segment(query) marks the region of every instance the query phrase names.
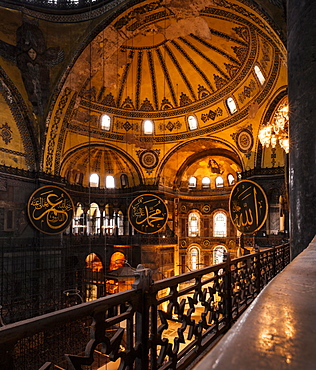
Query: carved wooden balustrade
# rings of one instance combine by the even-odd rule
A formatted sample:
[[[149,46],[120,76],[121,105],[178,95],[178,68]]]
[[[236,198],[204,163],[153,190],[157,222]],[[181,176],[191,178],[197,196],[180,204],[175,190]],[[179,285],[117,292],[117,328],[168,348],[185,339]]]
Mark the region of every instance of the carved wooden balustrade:
[[[114,362],[117,369],[161,370],[166,369],[186,369],[207,349],[224,334],[251,303],[265,285],[290,262],[290,249],[288,243],[232,260],[227,255],[227,261],[223,263],[155,282],[151,281],[151,270],[139,266],[136,272],[136,278],[133,289],[20,322],[3,326],[0,330],[0,369],[7,369],[84,369],[93,369],[87,365],[101,366],[108,362]]]

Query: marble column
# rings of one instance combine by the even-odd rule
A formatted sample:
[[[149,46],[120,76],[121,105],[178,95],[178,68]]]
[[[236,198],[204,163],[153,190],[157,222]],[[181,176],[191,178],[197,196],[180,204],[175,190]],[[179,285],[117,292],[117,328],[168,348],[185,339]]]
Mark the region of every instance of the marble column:
[[[292,252],[293,258],[306,248],[316,233],[316,1],[306,0],[288,0],[288,75],[289,81],[288,85],[290,113],[290,130],[289,181],[290,215],[290,221]]]

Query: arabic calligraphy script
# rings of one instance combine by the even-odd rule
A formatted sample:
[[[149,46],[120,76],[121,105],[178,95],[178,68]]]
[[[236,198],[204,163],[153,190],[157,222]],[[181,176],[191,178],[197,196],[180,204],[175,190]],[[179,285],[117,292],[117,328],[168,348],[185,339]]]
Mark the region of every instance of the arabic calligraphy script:
[[[260,186],[252,181],[248,180],[242,180],[235,185],[231,193],[229,206],[230,208],[230,215],[233,223],[239,231],[245,234],[252,234],[261,228],[266,220],[268,209],[268,204],[266,196],[264,192]]]
[[[61,188],[54,186],[44,186],[33,193],[29,199],[28,208],[28,215],[33,225],[39,230],[45,233],[52,234],[56,234],[60,233],[66,229],[71,221],[73,216],[73,203],[69,195]]]
[[[165,204],[163,200],[159,197],[155,195],[151,194],[144,194],[134,199],[129,208],[128,214],[130,222],[135,229],[140,232],[146,234],[150,234],[155,233],[161,230],[165,225],[167,221],[168,217],[168,212]]]

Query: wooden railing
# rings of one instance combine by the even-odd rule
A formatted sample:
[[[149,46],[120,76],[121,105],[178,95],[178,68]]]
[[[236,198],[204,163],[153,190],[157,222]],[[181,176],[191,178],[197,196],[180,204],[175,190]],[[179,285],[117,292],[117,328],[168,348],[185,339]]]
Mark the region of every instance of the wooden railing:
[[[224,334],[251,303],[266,284],[290,262],[290,249],[288,243],[231,260],[227,254],[227,261],[223,263],[155,282],[151,281],[151,270],[140,265],[137,269],[133,289],[20,322],[3,326],[0,330],[0,369],[32,370],[37,369],[86,369],[85,365],[93,365],[101,366],[109,362],[115,362],[119,369],[140,369],[144,370],[185,369],[218,339]]]

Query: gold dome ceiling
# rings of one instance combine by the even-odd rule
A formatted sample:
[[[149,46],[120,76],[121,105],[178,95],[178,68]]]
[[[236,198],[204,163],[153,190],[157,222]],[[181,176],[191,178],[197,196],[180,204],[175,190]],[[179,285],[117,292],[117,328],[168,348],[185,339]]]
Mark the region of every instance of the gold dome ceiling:
[[[250,65],[244,66],[250,52],[251,45],[249,28],[225,20],[206,16],[201,19],[207,27],[206,38],[192,33],[167,40],[166,35],[161,31],[171,28],[173,23],[168,19],[155,23],[153,27],[125,42],[113,56],[111,67],[116,68],[115,79],[105,71],[100,71],[94,75],[81,94],[83,98],[94,101],[108,112],[120,112],[120,110],[144,112],[156,112],[190,106],[190,110],[195,109],[197,104],[212,97],[236,78],[236,83],[230,85],[230,91],[239,82],[237,76],[244,68],[249,69]],[[185,22],[183,26],[191,27],[198,21],[194,18]],[[179,22],[174,24],[179,26]]]
[[[100,187],[104,189],[106,176],[110,175],[114,176],[116,187],[121,187],[121,175],[126,175],[126,186],[135,186],[140,184],[140,174],[132,160],[116,150],[92,143],[90,146],[81,148],[67,155],[62,164],[61,175],[65,177],[71,183],[77,183],[83,185],[88,186],[89,182],[89,175],[92,173],[97,173],[100,178]]]
[[[135,6],[119,16],[101,32],[95,38],[79,57],[68,77],[66,84],[69,88],[78,92],[79,112],[89,112],[93,120],[104,112],[110,114],[116,119],[140,119],[149,118],[158,120],[186,115],[193,112],[198,115],[202,125],[229,118],[230,114],[226,105],[226,99],[232,95],[240,112],[252,103],[262,99],[262,94],[267,95],[271,90],[277,67],[280,62],[279,48],[283,48],[275,36],[258,17],[254,22],[250,22],[243,9],[217,1],[206,1],[194,2],[195,10],[187,0],[182,2],[171,0]],[[255,65],[259,67],[264,77],[264,83],[260,82],[254,70]],[[119,123],[114,130],[123,127]],[[180,131],[187,130],[183,125]],[[166,130],[163,134],[171,133]]]

